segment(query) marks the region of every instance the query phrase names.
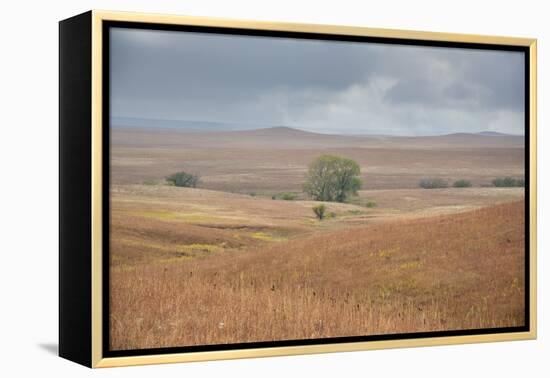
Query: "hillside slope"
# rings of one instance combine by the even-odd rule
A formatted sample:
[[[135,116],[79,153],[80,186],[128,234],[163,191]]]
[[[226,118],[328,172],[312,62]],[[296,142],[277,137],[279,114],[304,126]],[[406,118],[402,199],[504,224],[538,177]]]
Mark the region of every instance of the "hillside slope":
[[[280,340],[461,329],[519,326],[524,323],[524,202],[520,201],[457,214],[370,225],[318,234],[239,252],[229,252],[199,259],[185,259],[177,262],[111,267],[111,348],[125,349]]]

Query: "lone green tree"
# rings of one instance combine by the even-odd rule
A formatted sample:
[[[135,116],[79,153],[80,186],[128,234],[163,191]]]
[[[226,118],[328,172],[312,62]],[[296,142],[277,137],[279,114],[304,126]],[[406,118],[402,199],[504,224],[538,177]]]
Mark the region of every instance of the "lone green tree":
[[[332,155],[322,155],[310,164],[304,187],[304,191],[312,198],[318,201],[343,202],[351,195],[355,195],[361,186],[360,173],[360,166],[354,161],[350,159]]]

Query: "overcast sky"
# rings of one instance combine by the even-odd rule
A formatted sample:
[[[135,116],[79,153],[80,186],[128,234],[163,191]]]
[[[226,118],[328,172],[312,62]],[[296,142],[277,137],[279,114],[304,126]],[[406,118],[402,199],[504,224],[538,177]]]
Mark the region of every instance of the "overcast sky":
[[[424,135],[488,131],[524,134],[524,55],[518,52],[510,52],[292,39],[204,34],[197,33],[113,28],[111,32],[111,116],[122,117],[236,123],[244,128],[262,126],[288,126],[316,132],[357,134]]]

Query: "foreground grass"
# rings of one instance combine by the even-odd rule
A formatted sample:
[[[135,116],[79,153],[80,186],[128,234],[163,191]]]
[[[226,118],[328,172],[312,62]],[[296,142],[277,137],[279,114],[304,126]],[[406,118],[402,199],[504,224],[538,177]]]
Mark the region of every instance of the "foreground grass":
[[[313,235],[251,248],[247,251],[216,253],[204,258],[177,260],[151,264],[111,265],[111,316],[110,321],[111,349],[127,349],[330,337],[493,327],[518,326],[524,324],[524,205],[522,201],[463,213],[365,226]]]

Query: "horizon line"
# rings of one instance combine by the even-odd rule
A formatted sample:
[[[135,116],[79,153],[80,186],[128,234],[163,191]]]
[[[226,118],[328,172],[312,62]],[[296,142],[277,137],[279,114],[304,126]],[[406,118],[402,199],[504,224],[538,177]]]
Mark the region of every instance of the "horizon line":
[[[336,130],[326,131],[314,130],[295,126],[279,125],[268,125],[264,124],[211,121],[180,119],[154,118],[122,116],[110,116],[110,127],[137,128],[164,129],[194,132],[225,132],[254,131],[274,129],[286,129],[321,135],[350,136],[396,137],[437,137],[459,135],[498,136],[525,137],[525,133],[518,134],[501,132],[487,129],[480,131],[456,131],[440,134],[387,134],[375,132],[337,132]],[[195,128],[175,125],[171,126],[133,125],[119,123],[120,121],[114,122],[115,119],[121,120],[121,119],[145,121],[153,121],[171,123],[175,124],[188,123],[242,126],[238,128],[210,128],[202,129],[199,127]]]

